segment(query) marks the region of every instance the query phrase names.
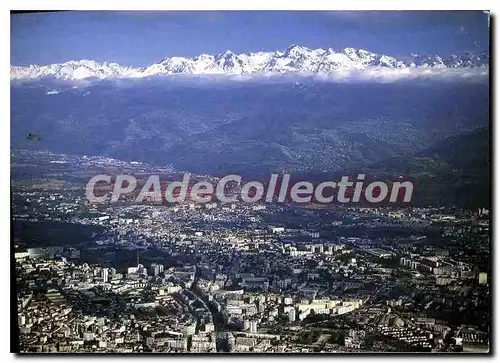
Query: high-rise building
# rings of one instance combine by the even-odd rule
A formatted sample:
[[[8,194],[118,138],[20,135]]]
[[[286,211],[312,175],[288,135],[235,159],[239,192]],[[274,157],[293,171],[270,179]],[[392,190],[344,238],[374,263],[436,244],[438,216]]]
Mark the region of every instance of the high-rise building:
[[[258,325],[257,321],[256,320],[252,320],[251,322],[250,320],[250,333],[257,333]]]
[[[103,268],[101,271],[101,277],[104,283],[107,283],[109,279],[109,277],[108,268]]]
[[[478,279],[479,284],[483,285],[487,284],[487,273],[485,272],[480,272],[479,275],[479,279]]]
[[[146,275],[148,275],[147,270],[142,264],[139,264],[137,267],[137,271],[136,271],[138,275],[148,276]]]
[[[152,263],[151,266],[151,271],[153,275],[153,276],[157,276],[164,271],[164,266],[160,264]]]

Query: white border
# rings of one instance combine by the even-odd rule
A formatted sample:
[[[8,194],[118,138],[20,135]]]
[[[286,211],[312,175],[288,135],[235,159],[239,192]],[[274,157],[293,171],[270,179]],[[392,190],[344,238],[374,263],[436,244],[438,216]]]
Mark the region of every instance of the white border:
[[[393,0],[381,2],[355,0],[338,2],[315,0],[302,1],[292,0],[263,0],[241,1],[236,0],[230,1],[219,0],[203,1],[198,0],[168,1],[161,2],[149,0],[137,2],[132,0],[108,1],[104,4],[100,1],[92,0],[78,3],[59,0],[44,1],[43,3],[30,0],[21,0],[13,2],[9,8],[19,10],[52,10],[56,9],[75,10],[493,10],[495,1],[491,0],[469,2],[468,4],[462,3],[457,8],[458,2],[451,0],[442,0],[438,1],[426,0],[411,3]]]

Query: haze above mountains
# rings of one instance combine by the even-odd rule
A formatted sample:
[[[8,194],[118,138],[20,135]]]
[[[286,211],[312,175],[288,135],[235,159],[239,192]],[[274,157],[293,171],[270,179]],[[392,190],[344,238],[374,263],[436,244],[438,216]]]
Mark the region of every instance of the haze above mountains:
[[[62,64],[19,66],[11,66],[11,80],[28,80],[50,78],[66,80],[130,78],[141,78],[182,74],[187,75],[246,75],[295,73],[304,74],[330,74],[342,71],[382,70],[393,69],[449,69],[474,68],[487,69],[489,64],[489,56],[485,54],[471,54],[443,56],[411,54],[405,57],[397,58],[360,49],[348,48],[338,51],[331,49],[311,49],[296,45],[292,45],[283,51],[235,54],[229,51],[214,55],[202,54],[194,58],[184,57],[170,57],[146,67],[128,67],[113,63],[87,60],[70,61]]]

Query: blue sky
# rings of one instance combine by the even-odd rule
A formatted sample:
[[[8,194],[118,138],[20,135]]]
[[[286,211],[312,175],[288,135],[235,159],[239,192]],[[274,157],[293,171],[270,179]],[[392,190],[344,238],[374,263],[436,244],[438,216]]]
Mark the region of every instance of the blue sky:
[[[218,53],[228,50],[238,53],[262,50],[266,51],[284,49],[293,43],[310,47],[330,47],[337,50],[347,47],[361,48],[394,56],[406,55],[412,52],[444,55],[483,52],[488,51],[489,45],[488,15],[482,12],[455,11],[443,12],[430,11],[380,12],[349,12],[345,11],[329,12],[273,12],[269,11],[227,12],[70,12],[22,14],[11,15],[11,65],[48,64],[83,59],[92,59],[98,61],[111,61],[130,66],[145,66],[159,61],[168,56],[195,56],[202,53]]]

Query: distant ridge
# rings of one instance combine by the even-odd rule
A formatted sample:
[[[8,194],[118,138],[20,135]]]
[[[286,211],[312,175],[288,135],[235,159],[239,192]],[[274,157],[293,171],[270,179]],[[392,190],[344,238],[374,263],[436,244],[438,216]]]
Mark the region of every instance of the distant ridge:
[[[285,51],[259,52],[236,54],[229,50],[215,55],[202,54],[193,58],[185,57],[169,57],[147,67],[130,67],[122,66],[116,63],[98,62],[91,60],[81,60],[49,65],[11,66],[10,76],[12,80],[25,80],[45,78],[51,78],[69,80],[75,80],[95,78],[101,79],[116,78],[139,78],[180,74],[207,75],[226,75],[276,74],[289,73],[320,74],[334,73],[339,70],[352,70],[400,68],[489,68],[489,56],[484,54],[478,55],[467,54],[463,56],[453,55],[445,58],[437,55],[425,55],[411,54],[407,57],[397,59],[393,57],[367,51],[362,49],[346,48],[340,51],[335,51],[331,48],[325,49],[312,49],[297,45],[291,45]]]

